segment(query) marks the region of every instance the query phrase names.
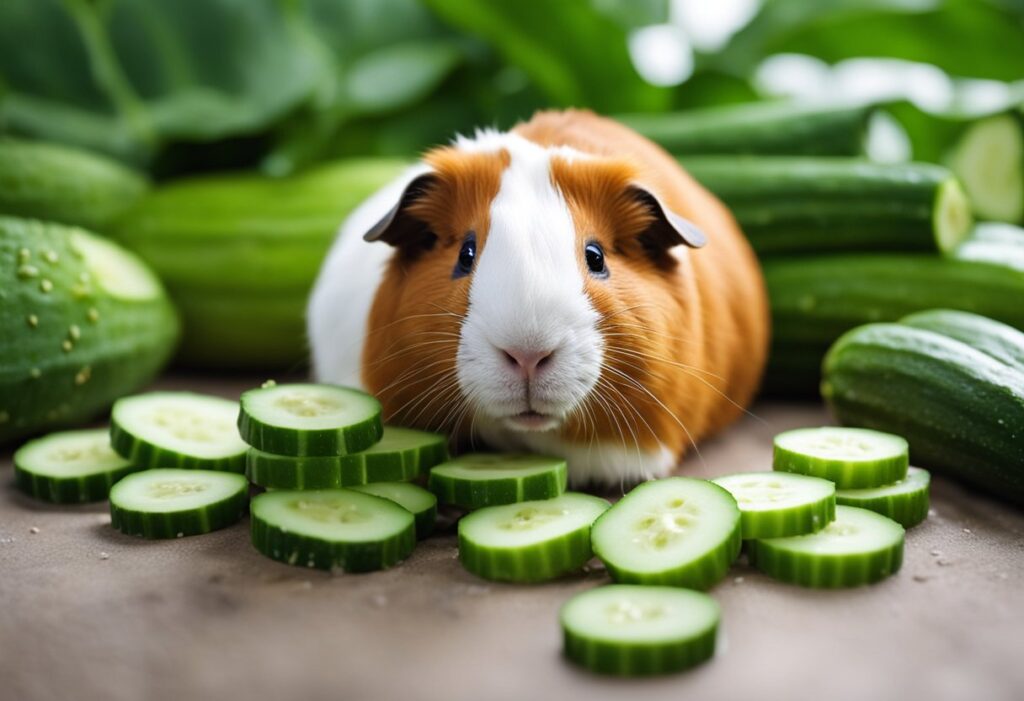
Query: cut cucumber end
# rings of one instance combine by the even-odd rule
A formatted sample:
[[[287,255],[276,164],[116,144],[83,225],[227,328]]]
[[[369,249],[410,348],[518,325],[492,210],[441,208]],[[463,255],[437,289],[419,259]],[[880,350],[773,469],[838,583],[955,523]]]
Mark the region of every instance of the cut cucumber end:
[[[362,572],[382,569],[396,564],[410,555],[416,543],[415,522],[412,513],[388,499],[347,489],[328,489],[308,491],[278,490],[261,494],[254,498],[251,507],[252,541],[257,550],[269,558],[292,565],[336,571]]]
[[[667,587],[613,584],[589,590],[573,597],[560,610],[560,621],[564,636],[564,652],[568,659],[595,673],[623,676],[644,676],[682,671],[713,657],[721,610],[712,597],[700,592]]]
[[[159,297],[163,294],[162,288],[157,278],[137,257],[117,245],[81,230],[77,230],[71,235],[70,242],[73,251],[82,258],[91,278],[111,296],[125,300],[149,300]]]
[[[458,529],[460,560],[467,570],[483,578],[496,581],[527,582],[546,581],[581,569],[592,556],[591,543],[591,525],[610,505],[606,500],[585,494],[565,493],[555,498],[482,508],[460,519]]]
[[[675,477],[645,483],[636,487],[597,520],[592,529],[593,551],[605,564],[613,579],[618,582],[642,584],[663,584],[705,589],[722,579],[739,552],[741,543],[741,515],[732,494],[710,481],[688,478]]]
[[[937,191],[934,207],[934,233],[938,249],[945,253],[953,250],[969,236],[974,222],[971,210],[971,203],[959,182],[955,179],[951,178],[940,185]]]
[[[419,486],[405,482],[375,482],[351,487],[352,490],[381,497],[392,501],[413,514],[415,521],[415,526],[417,539],[423,539],[432,533],[436,525],[437,509],[437,499],[435,495]]]
[[[207,470],[167,468],[146,470],[129,475],[114,485],[109,494],[112,526],[126,534],[150,538],[171,538],[202,534],[225,527],[239,520],[244,513],[248,497],[248,483],[243,475]]]
[[[814,588],[837,588],[858,586],[875,582],[894,574],[902,564],[904,541],[904,528],[893,520],[869,510],[847,506],[837,506],[835,520],[820,531],[808,535],[751,541],[750,553],[752,564],[770,576],[786,582]]]
[[[743,536],[744,540],[799,535],[818,531],[833,520],[836,501],[836,491],[834,483],[820,478],[791,473],[773,471],[735,474],[717,478],[712,481],[730,492],[736,500],[742,516]]]
[[[832,481],[841,489],[874,487],[892,483],[905,478],[909,460],[909,445],[903,437],[868,429],[844,427],[821,427],[790,430],[777,435],[774,440],[773,469],[777,471],[803,474]],[[827,386],[823,388],[823,395],[828,397],[831,390]]]
[[[894,484],[876,488],[836,491],[837,504],[868,509],[891,519],[908,529],[927,519],[930,503],[930,472],[919,468],[909,467],[906,479]]]
[[[25,444],[14,453],[13,460],[17,484],[27,493],[39,499],[59,503],[73,503],[106,500],[111,485],[136,469],[125,459],[114,452],[110,445],[110,437],[107,428],[53,433]]]
[[[280,455],[309,456],[342,456],[366,450],[379,441],[384,433],[381,419],[382,407],[377,399],[359,390],[331,385],[309,384],[270,385],[243,393],[238,421],[239,432],[248,444],[262,451]]]
[[[950,167],[963,183],[974,210],[980,218],[1013,223],[1024,222],[1024,120],[1014,115],[1006,114],[981,120],[967,129],[954,149],[949,160]]]
[[[440,502],[466,509],[472,509],[555,497],[564,492],[568,483],[567,463],[564,459],[530,454],[496,454],[474,453],[463,455],[434,467],[430,472],[428,488],[437,495]]]

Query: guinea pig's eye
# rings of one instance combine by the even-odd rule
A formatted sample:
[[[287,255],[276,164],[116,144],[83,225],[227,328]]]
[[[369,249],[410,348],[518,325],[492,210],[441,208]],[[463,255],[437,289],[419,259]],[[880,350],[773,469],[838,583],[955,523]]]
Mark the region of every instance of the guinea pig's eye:
[[[476,256],[476,242],[475,235],[471,232],[465,238],[461,246],[456,264],[452,274],[452,279],[457,279],[469,275],[472,270]]]
[[[597,276],[602,277],[607,276],[608,272],[606,265],[604,252],[602,246],[598,243],[594,242],[590,242],[586,244],[584,251],[587,266],[591,273]]]

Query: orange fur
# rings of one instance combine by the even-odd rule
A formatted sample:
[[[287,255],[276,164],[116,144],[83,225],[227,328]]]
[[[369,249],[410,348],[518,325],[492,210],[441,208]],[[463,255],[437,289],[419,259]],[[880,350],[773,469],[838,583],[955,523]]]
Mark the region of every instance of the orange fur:
[[[580,265],[584,271],[583,244],[592,237],[604,244],[611,273],[607,280],[586,279],[586,291],[601,316],[600,328],[605,344],[605,368],[585,409],[572,415],[561,430],[572,441],[629,441],[649,448],[660,442],[681,457],[689,446],[733,420],[753,397],[763,369],[769,333],[766,297],[759,266],[747,242],[726,208],[682,170],[670,155],[622,125],[585,111],[542,112],[513,131],[543,146],[568,145],[595,158],[552,161],[552,179],[564,195],[576,226]],[[436,183],[409,207],[409,214],[425,223],[437,237],[434,247],[415,256],[396,255],[388,269],[371,311],[364,353],[363,379],[368,389],[382,398],[387,420],[446,431],[464,438],[470,430],[454,372],[460,322],[468,303],[469,278],[451,281],[451,272],[464,233],[475,230],[481,253],[486,247],[489,207],[509,158],[507,153],[469,153],[446,146],[429,153],[426,159],[439,174]],[[653,215],[626,192],[635,183],[654,193],[667,208],[697,224],[708,236],[708,246],[687,253],[678,263],[653,260],[635,239],[651,222]]]

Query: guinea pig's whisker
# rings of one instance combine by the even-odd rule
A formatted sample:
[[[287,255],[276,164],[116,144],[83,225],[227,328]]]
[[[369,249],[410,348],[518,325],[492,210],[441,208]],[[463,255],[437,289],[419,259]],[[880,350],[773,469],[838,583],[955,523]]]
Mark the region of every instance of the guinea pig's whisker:
[[[431,415],[422,425],[437,426],[435,422],[439,415],[450,401],[445,398],[457,383],[457,379],[454,375],[439,385],[435,383],[428,391],[423,393],[421,401],[407,409],[407,414],[417,411],[409,420],[411,424],[418,425],[421,417],[425,412],[433,408]]]
[[[429,407],[435,392],[448,388],[455,379],[447,373],[442,373],[423,391],[417,393],[393,412],[390,412],[391,417],[406,425],[414,425],[423,409],[418,412],[414,418],[409,415],[418,407],[425,406]]]
[[[387,385],[383,388],[377,391],[377,394],[382,396],[387,394],[390,390],[397,386],[411,382],[418,375],[420,375],[419,380],[424,381],[448,370],[448,368],[444,367],[424,375],[420,374],[425,371],[436,366],[450,364],[450,358],[440,358],[424,365],[418,365],[408,368],[398,375]]]
[[[609,343],[606,347],[621,353],[633,355],[637,357],[669,365],[708,376],[720,380],[725,380],[721,376],[707,370],[691,365],[639,350],[630,349],[622,346],[616,346]],[[633,334],[621,334],[625,336],[630,336]]]
[[[457,344],[453,340],[446,338],[442,338],[414,343],[387,354],[367,364],[368,367],[375,367],[380,364],[387,362],[408,353],[432,346],[436,345],[447,344],[457,347]]]

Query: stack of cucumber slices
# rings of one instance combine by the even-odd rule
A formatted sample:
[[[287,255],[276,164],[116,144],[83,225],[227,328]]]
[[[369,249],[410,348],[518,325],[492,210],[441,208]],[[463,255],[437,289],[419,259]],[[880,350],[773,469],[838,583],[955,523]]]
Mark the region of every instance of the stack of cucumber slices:
[[[710,480],[674,477],[642,483],[613,505],[597,496],[567,491],[568,474],[565,460],[538,455],[473,453],[449,459],[444,435],[382,425],[380,402],[365,393],[335,385],[269,383],[244,393],[239,402],[189,393],[159,392],[124,398],[114,405],[110,430],[65,431],[29,442],[14,455],[17,484],[32,497],[55,502],[87,502],[109,497],[112,525],[127,534],[149,538],[173,538],[205,533],[237,523],[249,508],[252,544],[265,556],[293,566],[357,573],[386,568],[403,561],[435,527],[438,503],[461,515],[457,525],[459,558],[466,571],[488,580],[513,583],[544,582],[583,570],[596,555],[614,582],[576,595],[561,608],[565,657],[594,672],[624,676],[660,674],[686,669],[714,656],[720,607],[705,591],[721,581],[744,548],[754,566],[780,581],[811,587],[849,587],[875,582],[898,571],[902,561],[905,530],[928,517],[930,474],[908,465],[907,441],[893,435],[862,429],[826,427],[788,431],[775,437],[773,470],[729,475]],[[261,491],[249,501],[250,481]]]

